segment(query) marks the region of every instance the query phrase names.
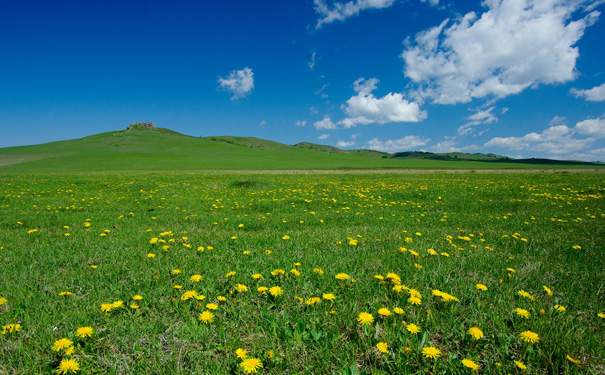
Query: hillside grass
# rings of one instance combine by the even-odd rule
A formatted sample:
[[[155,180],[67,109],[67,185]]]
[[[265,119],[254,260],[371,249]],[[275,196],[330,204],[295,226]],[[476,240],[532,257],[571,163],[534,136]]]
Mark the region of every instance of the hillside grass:
[[[605,262],[605,187],[601,173],[447,174],[398,175],[390,174],[295,175],[155,173],[0,173],[0,181],[0,347],[0,374],[51,374],[75,360],[83,374],[244,374],[246,365],[259,360],[258,374],[473,374],[470,364],[487,374],[599,374],[604,372],[605,286],[602,267]],[[91,337],[78,337],[77,329],[91,327]],[[468,330],[476,326],[484,335],[475,339]],[[282,295],[261,289],[280,286]],[[371,315],[372,321],[362,325],[364,313]],[[412,323],[419,327],[419,333],[411,333]]]

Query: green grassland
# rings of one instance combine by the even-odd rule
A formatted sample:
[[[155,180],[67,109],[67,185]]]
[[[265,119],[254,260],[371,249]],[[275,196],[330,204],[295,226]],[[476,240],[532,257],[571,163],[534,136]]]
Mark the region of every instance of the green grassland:
[[[602,168],[598,165],[575,163],[549,163],[527,160],[523,163],[516,163],[511,160],[501,160],[497,163],[489,162],[478,156],[467,159],[472,156],[455,155],[456,159],[446,156],[438,160],[423,157],[417,158],[390,158],[375,151],[361,150],[334,152],[324,146],[303,144],[298,147],[250,137],[213,137],[199,138],[183,135],[164,128],[136,128],[129,130],[108,132],[77,139],[38,145],[0,148],[0,171],[34,172],[39,171],[53,172],[74,171],[162,171],[233,170],[352,169],[523,169]]]
[[[472,365],[484,374],[600,374],[604,372],[605,286],[603,275],[605,236],[605,187],[602,173],[444,174],[235,175],[228,173],[4,173],[0,173],[0,302],[0,374],[54,374],[68,358],[77,362],[82,374],[243,374],[256,358],[263,366],[254,370],[266,374],[473,374]],[[136,150],[141,145],[127,134],[87,138],[86,146],[96,142],[110,152],[114,145],[108,138]],[[176,146],[191,149],[213,141],[185,138]],[[77,328],[92,327],[92,337],[77,337]],[[363,325],[357,320],[362,312],[372,315],[371,323]],[[284,294],[273,296],[264,288],[279,286]],[[468,330],[478,326],[484,337],[475,339]],[[247,361],[237,356],[236,349],[246,350]],[[53,159],[30,162],[51,166]],[[63,337],[74,343],[58,348]],[[421,329],[416,334],[410,332],[413,323]],[[435,360],[422,354],[433,350]]]

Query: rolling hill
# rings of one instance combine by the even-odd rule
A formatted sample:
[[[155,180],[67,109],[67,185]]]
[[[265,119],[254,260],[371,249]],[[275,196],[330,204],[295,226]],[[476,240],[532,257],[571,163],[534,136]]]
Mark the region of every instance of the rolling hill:
[[[600,167],[596,164],[547,161],[542,160],[519,162],[514,159],[490,158],[488,163],[484,155],[464,154],[452,155],[420,153],[423,155],[389,154],[371,150],[343,150],[330,146],[302,143],[292,146],[253,137],[218,136],[198,138],[181,134],[170,129],[130,125],[129,129],[96,134],[82,138],[28,146],[0,148],[0,172],[17,171],[21,172],[34,171],[151,171],[244,170],[336,169],[481,169],[558,168],[562,167],[587,168]]]

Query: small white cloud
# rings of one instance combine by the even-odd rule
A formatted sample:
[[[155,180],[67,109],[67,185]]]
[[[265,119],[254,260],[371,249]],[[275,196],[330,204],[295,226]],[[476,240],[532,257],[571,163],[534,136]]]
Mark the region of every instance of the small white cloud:
[[[342,148],[345,147],[349,147],[355,145],[355,142],[353,141],[347,141],[339,140],[336,145],[336,147]]]
[[[299,127],[305,127],[307,125],[307,121],[305,120],[301,120],[303,121],[296,121],[295,125]]]
[[[420,0],[424,3],[428,2],[431,6],[437,6],[439,4],[439,0]]]
[[[428,100],[440,104],[450,104],[470,102],[474,98],[492,97],[500,98],[519,93],[525,89],[540,84],[555,84],[569,81],[577,77],[576,62],[579,55],[577,43],[583,35],[585,29],[595,23],[600,15],[598,11],[582,14],[582,5],[589,1],[521,0],[487,0],[481,2],[487,10],[479,15],[472,11],[449,25],[451,20],[446,19],[439,25],[416,34],[414,38],[406,40],[406,47],[402,54],[405,64],[404,75],[420,85],[415,93],[417,100]]]
[[[331,116],[325,116],[322,120],[315,122],[313,126],[318,130],[326,129],[327,130],[333,130],[338,128],[336,124],[333,123],[330,117]]]
[[[321,95],[328,85],[329,84],[324,84],[322,87],[315,92],[315,95]]]
[[[253,73],[251,69],[247,67],[243,68],[245,69],[231,71],[226,78],[220,77],[218,80],[221,88],[225,90],[233,93],[232,100],[236,100],[240,98],[244,97],[250,93],[254,87],[254,82]]]
[[[559,116],[554,116],[549,123],[550,126],[561,125],[565,125],[567,120],[565,117]]]
[[[452,140],[444,140],[446,141],[439,142],[434,146],[430,147],[430,151],[432,152],[439,153],[460,152],[463,150],[459,147],[456,147],[456,142]]]
[[[339,122],[345,128],[350,128],[359,125],[365,125],[374,123],[381,124],[392,122],[418,122],[424,120],[427,116],[426,111],[421,110],[418,104],[403,98],[402,94],[398,93],[390,93],[380,98],[376,98],[372,93],[376,88],[378,80],[374,78],[367,80],[360,78],[354,82],[354,89],[357,94],[349,99],[343,107],[348,117]]]
[[[381,9],[389,7],[393,4],[395,0],[353,0],[346,3],[338,2],[334,2],[330,8],[325,0],[314,0],[314,7],[316,12],[320,17],[316,25],[316,29],[320,28],[324,25],[337,21],[343,21],[352,16],[358,15],[361,11],[369,9]]]
[[[605,101],[605,82],[599,86],[594,87],[588,90],[582,90],[574,88],[570,89],[570,93],[577,97],[582,98],[588,101],[598,102],[599,101]]]
[[[317,62],[316,56],[316,52],[314,51],[312,54],[310,59],[307,64],[310,69],[313,70]]]
[[[596,138],[605,138],[605,118],[598,118],[594,119],[589,119],[576,123],[575,130],[580,134],[592,136]]]
[[[328,134],[323,134],[319,136],[318,139],[323,140],[328,139],[330,135]]]
[[[265,126],[267,122],[266,120],[262,120],[259,124],[261,126]]]
[[[381,141],[377,138],[370,140],[365,147],[366,148],[374,150],[387,152],[391,153],[404,151],[417,150],[419,147],[427,145],[430,139],[420,137],[416,136],[406,136],[400,139],[392,140],[388,140],[384,142]]]
[[[484,110],[478,109],[474,111],[476,111],[474,114],[467,117],[466,118],[469,122],[459,127],[457,131],[459,135],[464,135],[471,134],[475,131],[474,127],[478,125],[489,124],[493,123],[498,121],[498,119],[492,112],[496,107],[491,107]]]

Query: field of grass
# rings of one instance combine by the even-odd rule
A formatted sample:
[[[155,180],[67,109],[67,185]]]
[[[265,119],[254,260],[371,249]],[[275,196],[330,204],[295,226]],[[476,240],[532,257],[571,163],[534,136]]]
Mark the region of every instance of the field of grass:
[[[286,145],[261,139],[240,137],[217,137],[199,138],[183,135],[167,129],[157,128],[114,131],[81,138],[38,145],[0,148],[0,172],[125,171],[163,171],[238,170],[351,169],[535,169],[582,168],[603,168],[599,165],[561,164],[494,163],[464,160],[394,159],[365,156],[368,151],[358,151],[354,154],[344,153],[332,153]]]
[[[605,185],[602,173],[444,174],[237,175],[226,173],[104,173],[24,174],[1,173],[0,184],[0,374],[47,374],[56,373],[101,374],[440,374],[601,374],[605,372],[605,285],[603,269],[605,262]]]

